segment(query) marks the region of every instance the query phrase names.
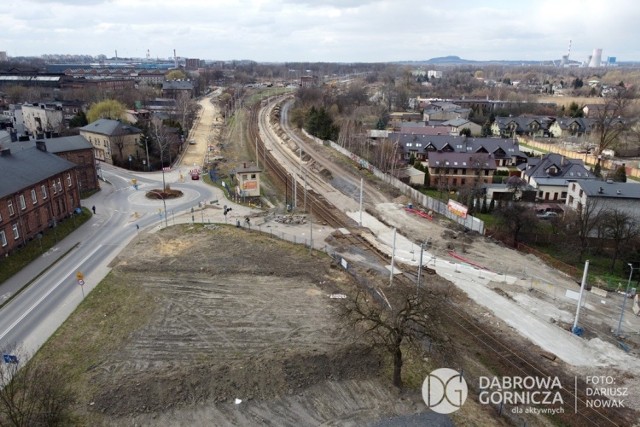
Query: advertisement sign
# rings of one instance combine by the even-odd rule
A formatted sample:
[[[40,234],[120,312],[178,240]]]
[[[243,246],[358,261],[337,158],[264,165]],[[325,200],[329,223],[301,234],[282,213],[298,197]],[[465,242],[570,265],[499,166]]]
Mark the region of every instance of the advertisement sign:
[[[449,199],[448,204],[448,210],[454,214],[462,218],[466,218],[468,210],[466,206],[451,199]]]
[[[258,182],[254,181],[243,182],[243,189],[246,190],[253,190],[257,188],[257,183]]]

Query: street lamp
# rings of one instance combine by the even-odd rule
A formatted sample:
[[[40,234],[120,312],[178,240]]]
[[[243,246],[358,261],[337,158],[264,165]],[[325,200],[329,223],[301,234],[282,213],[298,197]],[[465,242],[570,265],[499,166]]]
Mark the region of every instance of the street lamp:
[[[168,227],[167,211],[166,206],[166,202],[164,197],[162,193],[157,191],[158,190],[150,190],[147,192],[157,194],[162,200],[164,207],[165,226]]]
[[[625,307],[627,298],[629,291],[632,276],[634,268],[632,264],[628,262],[628,264],[630,268],[630,274],[628,280],[628,282],[624,296],[623,301],[620,317],[618,325],[617,330],[616,336],[620,336],[621,329],[621,325],[623,320]]]

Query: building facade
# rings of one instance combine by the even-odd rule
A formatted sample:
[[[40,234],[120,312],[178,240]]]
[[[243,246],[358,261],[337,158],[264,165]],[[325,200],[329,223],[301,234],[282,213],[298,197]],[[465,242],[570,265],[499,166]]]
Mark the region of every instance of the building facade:
[[[0,149],[0,256],[7,256],[34,238],[40,233],[44,233],[74,213],[75,209],[80,207],[80,197],[74,164],[55,155],[34,147],[14,152],[9,148]],[[25,174],[25,169],[31,173]]]
[[[142,134],[141,130],[133,126],[121,122],[117,120],[104,119],[100,119],[80,128],[80,135],[87,139],[93,145],[95,159],[101,161],[111,164],[117,163],[124,164],[129,156],[138,156],[139,147],[138,143]]]

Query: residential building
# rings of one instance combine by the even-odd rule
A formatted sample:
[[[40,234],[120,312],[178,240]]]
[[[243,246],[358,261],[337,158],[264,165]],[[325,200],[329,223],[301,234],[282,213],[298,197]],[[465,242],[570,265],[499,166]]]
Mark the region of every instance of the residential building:
[[[406,134],[429,135],[433,136],[440,135],[450,135],[450,129],[448,126],[438,125],[424,125],[424,123],[420,123],[420,126],[415,126],[415,123],[402,123],[399,132]]]
[[[549,127],[555,122],[555,118],[542,116],[543,117],[496,117],[491,126],[492,135],[504,138],[511,138],[515,136],[544,137],[548,137],[551,135]]]
[[[480,136],[482,129],[483,128],[479,125],[466,119],[460,118],[455,118],[457,119],[448,120],[441,123],[441,126],[445,126],[449,128],[449,134],[453,136],[460,135],[460,132],[465,128],[470,130],[472,136]]]
[[[36,147],[41,151],[51,153],[71,162],[76,165],[75,172],[80,192],[97,190],[100,188],[98,179],[95,159],[93,145],[86,140],[83,136],[77,135],[73,136],[51,138],[44,140],[31,140],[15,142],[4,146],[9,147],[13,153]]]
[[[624,212],[635,218],[640,219],[640,185],[636,183],[593,180],[577,180],[568,184],[566,204],[575,210],[580,210],[589,203],[597,205],[597,210],[603,209],[612,210],[616,210]]]
[[[515,166],[526,161],[527,156],[520,152],[518,141],[494,138],[470,138],[463,136],[410,134],[395,132],[389,134],[388,139],[397,144],[398,157],[403,160],[407,160],[412,156],[419,160],[426,161],[432,152],[482,153],[491,154],[498,167],[510,167]]]
[[[177,99],[181,97],[185,97],[190,98],[193,96],[194,87],[192,82],[188,80],[170,80],[172,81],[165,80],[162,85],[162,96],[168,98]]]
[[[34,147],[13,152],[9,147],[0,149],[0,256],[7,256],[13,251],[68,217],[80,206],[80,196],[75,169],[76,165],[53,154]]]
[[[429,153],[428,166],[430,181],[429,186],[434,187],[451,189],[471,185],[490,184],[493,180],[493,176],[497,168],[493,155],[486,153],[463,153],[438,151]]]
[[[139,157],[141,154],[141,148],[138,143],[142,134],[141,130],[135,127],[117,120],[104,119],[100,119],[80,128],[80,135],[87,139],[94,147],[94,151],[95,159],[101,161],[111,164],[117,164],[124,165],[129,156],[134,156]]]
[[[38,137],[42,137],[46,134],[56,133],[60,131],[63,125],[63,113],[61,105],[41,103],[35,103],[31,104],[22,104],[22,114],[26,133]]]
[[[537,199],[546,201],[565,202],[567,197],[569,183],[578,180],[594,180],[598,178],[587,169],[582,160],[568,158],[559,154],[553,153],[549,153],[540,158],[529,158],[527,164],[520,165],[523,179],[537,190]]]
[[[262,170],[256,166],[251,164],[243,163],[242,167],[236,168],[235,171],[235,176],[237,181],[236,192],[237,195],[243,197],[260,197],[260,175]]]
[[[592,120],[585,118],[559,118],[549,127],[549,131],[552,136],[556,138],[569,137],[585,137],[589,135],[592,129]]]

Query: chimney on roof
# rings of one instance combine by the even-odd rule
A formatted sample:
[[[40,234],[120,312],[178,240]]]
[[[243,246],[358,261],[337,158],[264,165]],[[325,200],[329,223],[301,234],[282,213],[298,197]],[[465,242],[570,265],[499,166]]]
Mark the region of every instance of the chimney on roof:
[[[36,143],[36,148],[41,151],[46,152],[47,152],[46,143],[45,141],[41,140],[37,140]]]
[[[603,187],[599,187],[599,191],[598,192],[599,194],[603,194],[604,190],[603,191]]]
[[[0,148],[0,157],[7,157],[11,155],[10,150],[10,148]]]
[[[246,169],[247,165],[246,167],[246,163],[247,162],[243,163],[243,168]]]

